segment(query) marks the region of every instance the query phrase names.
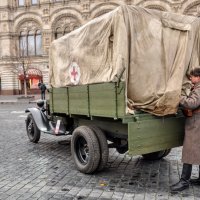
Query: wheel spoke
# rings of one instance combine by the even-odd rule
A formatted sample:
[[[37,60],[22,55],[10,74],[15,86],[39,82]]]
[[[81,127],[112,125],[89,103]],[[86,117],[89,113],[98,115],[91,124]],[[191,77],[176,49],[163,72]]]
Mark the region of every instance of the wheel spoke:
[[[79,140],[77,142],[77,153],[79,158],[82,163],[87,164],[89,157],[89,150],[86,140],[83,138],[79,138]]]
[[[86,162],[88,162],[89,156],[89,149],[87,144],[84,145],[85,158]]]
[[[33,134],[33,123],[32,119],[31,119],[28,125],[28,130],[31,135]]]

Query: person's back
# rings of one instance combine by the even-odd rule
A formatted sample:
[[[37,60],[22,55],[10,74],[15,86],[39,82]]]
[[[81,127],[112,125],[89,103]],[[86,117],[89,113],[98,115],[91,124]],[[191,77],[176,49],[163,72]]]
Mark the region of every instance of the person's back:
[[[44,101],[45,97],[46,85],[43,83],[40,84],[41,95],[41,99],[43,99]]]
[[[43,82],[40,86],[41,91],[44,92],[45,92],[46,88],[46,86]]]

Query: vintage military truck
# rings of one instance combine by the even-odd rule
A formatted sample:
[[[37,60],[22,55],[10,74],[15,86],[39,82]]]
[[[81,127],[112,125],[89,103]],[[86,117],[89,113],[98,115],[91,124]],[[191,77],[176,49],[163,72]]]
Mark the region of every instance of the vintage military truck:
[[[71,135],[71,153],[78,170],[84,173],[91,173],[104,169],[108,160],[109,148],[115,148],[120,153],[127,152],[131,155],[141,155],[147,159],[160,159],[169,154],[171,148],[182,145],[184,134],[184,123],[185,119],[178,107],[181,93],[185,87],[186,83],[189,83],[186,75],[192,67],[199,63],[199,39],[199,19],[194,17],[144,9],[140,7],[128,6],[121,6],[113,11],[95,19],[76,30],[54,41],[51,46],[49,56],[49,99],[44,107],[44,101],[38,101],[38,107],[27,109],[26,129],[30,142],[39,142],[41,132],[57,136],[62,135]]]
[[[184,118],[181,111],[171,115],[160,117],[137,110],[134,114],[125,114],[125,85],[122,81],[121,83],[105,83],[71,87],[57,88],[53,88],[49,90],[50,101],[47,101],[47,111],[44,107],[44,101],[38,101],[38,108],[30,108],[26,111],[31,113],[27,116],[26,123],[27,133],[30,141],[35,143],[39,141],[41,132],[51,134],[56,136],[63,135],[72,135],[71,140],[71,152],[76,166],[78,170],[84,173],[92,173],[103,169],[106,165],[109,153],[108,148],[115,148],[120,153],[124,153],[128,151],[130,155],[142,155],[147,159],[160,159],[168,155],[171,148],[182,145],[184,130]]]

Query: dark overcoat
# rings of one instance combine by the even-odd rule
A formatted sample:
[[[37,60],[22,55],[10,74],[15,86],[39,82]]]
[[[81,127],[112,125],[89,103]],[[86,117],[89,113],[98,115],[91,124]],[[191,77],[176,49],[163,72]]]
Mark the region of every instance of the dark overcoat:
[[[188,97],[184,96],[181,97],[181,99],[180,103],[184,108],[191,109],[193,112],[192,116],[186,118],[185,130],[185,134],[183,146],[182,157],[182,162],[184,163],[200,165],[200,83],[196,83],[198,84],[195,84],[193,89],[190,93]]]

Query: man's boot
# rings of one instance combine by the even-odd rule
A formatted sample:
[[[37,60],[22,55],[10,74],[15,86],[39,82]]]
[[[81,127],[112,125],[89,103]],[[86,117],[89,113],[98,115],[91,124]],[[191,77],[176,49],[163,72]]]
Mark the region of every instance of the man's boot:
[[[195,179],[190,179],[190,183],[193,185],[200,185],[200,165],[199,167],[199,177]]]
[[[192,165],[190,164],[186,164],[184,163],[183,165],[182,174],[180,179],[179,182],[178,182],[170,187],[171,191],[176,192],[181,191],[189,187],[189,182],[190,184],[189,180],[191,175],[192,167]]]

